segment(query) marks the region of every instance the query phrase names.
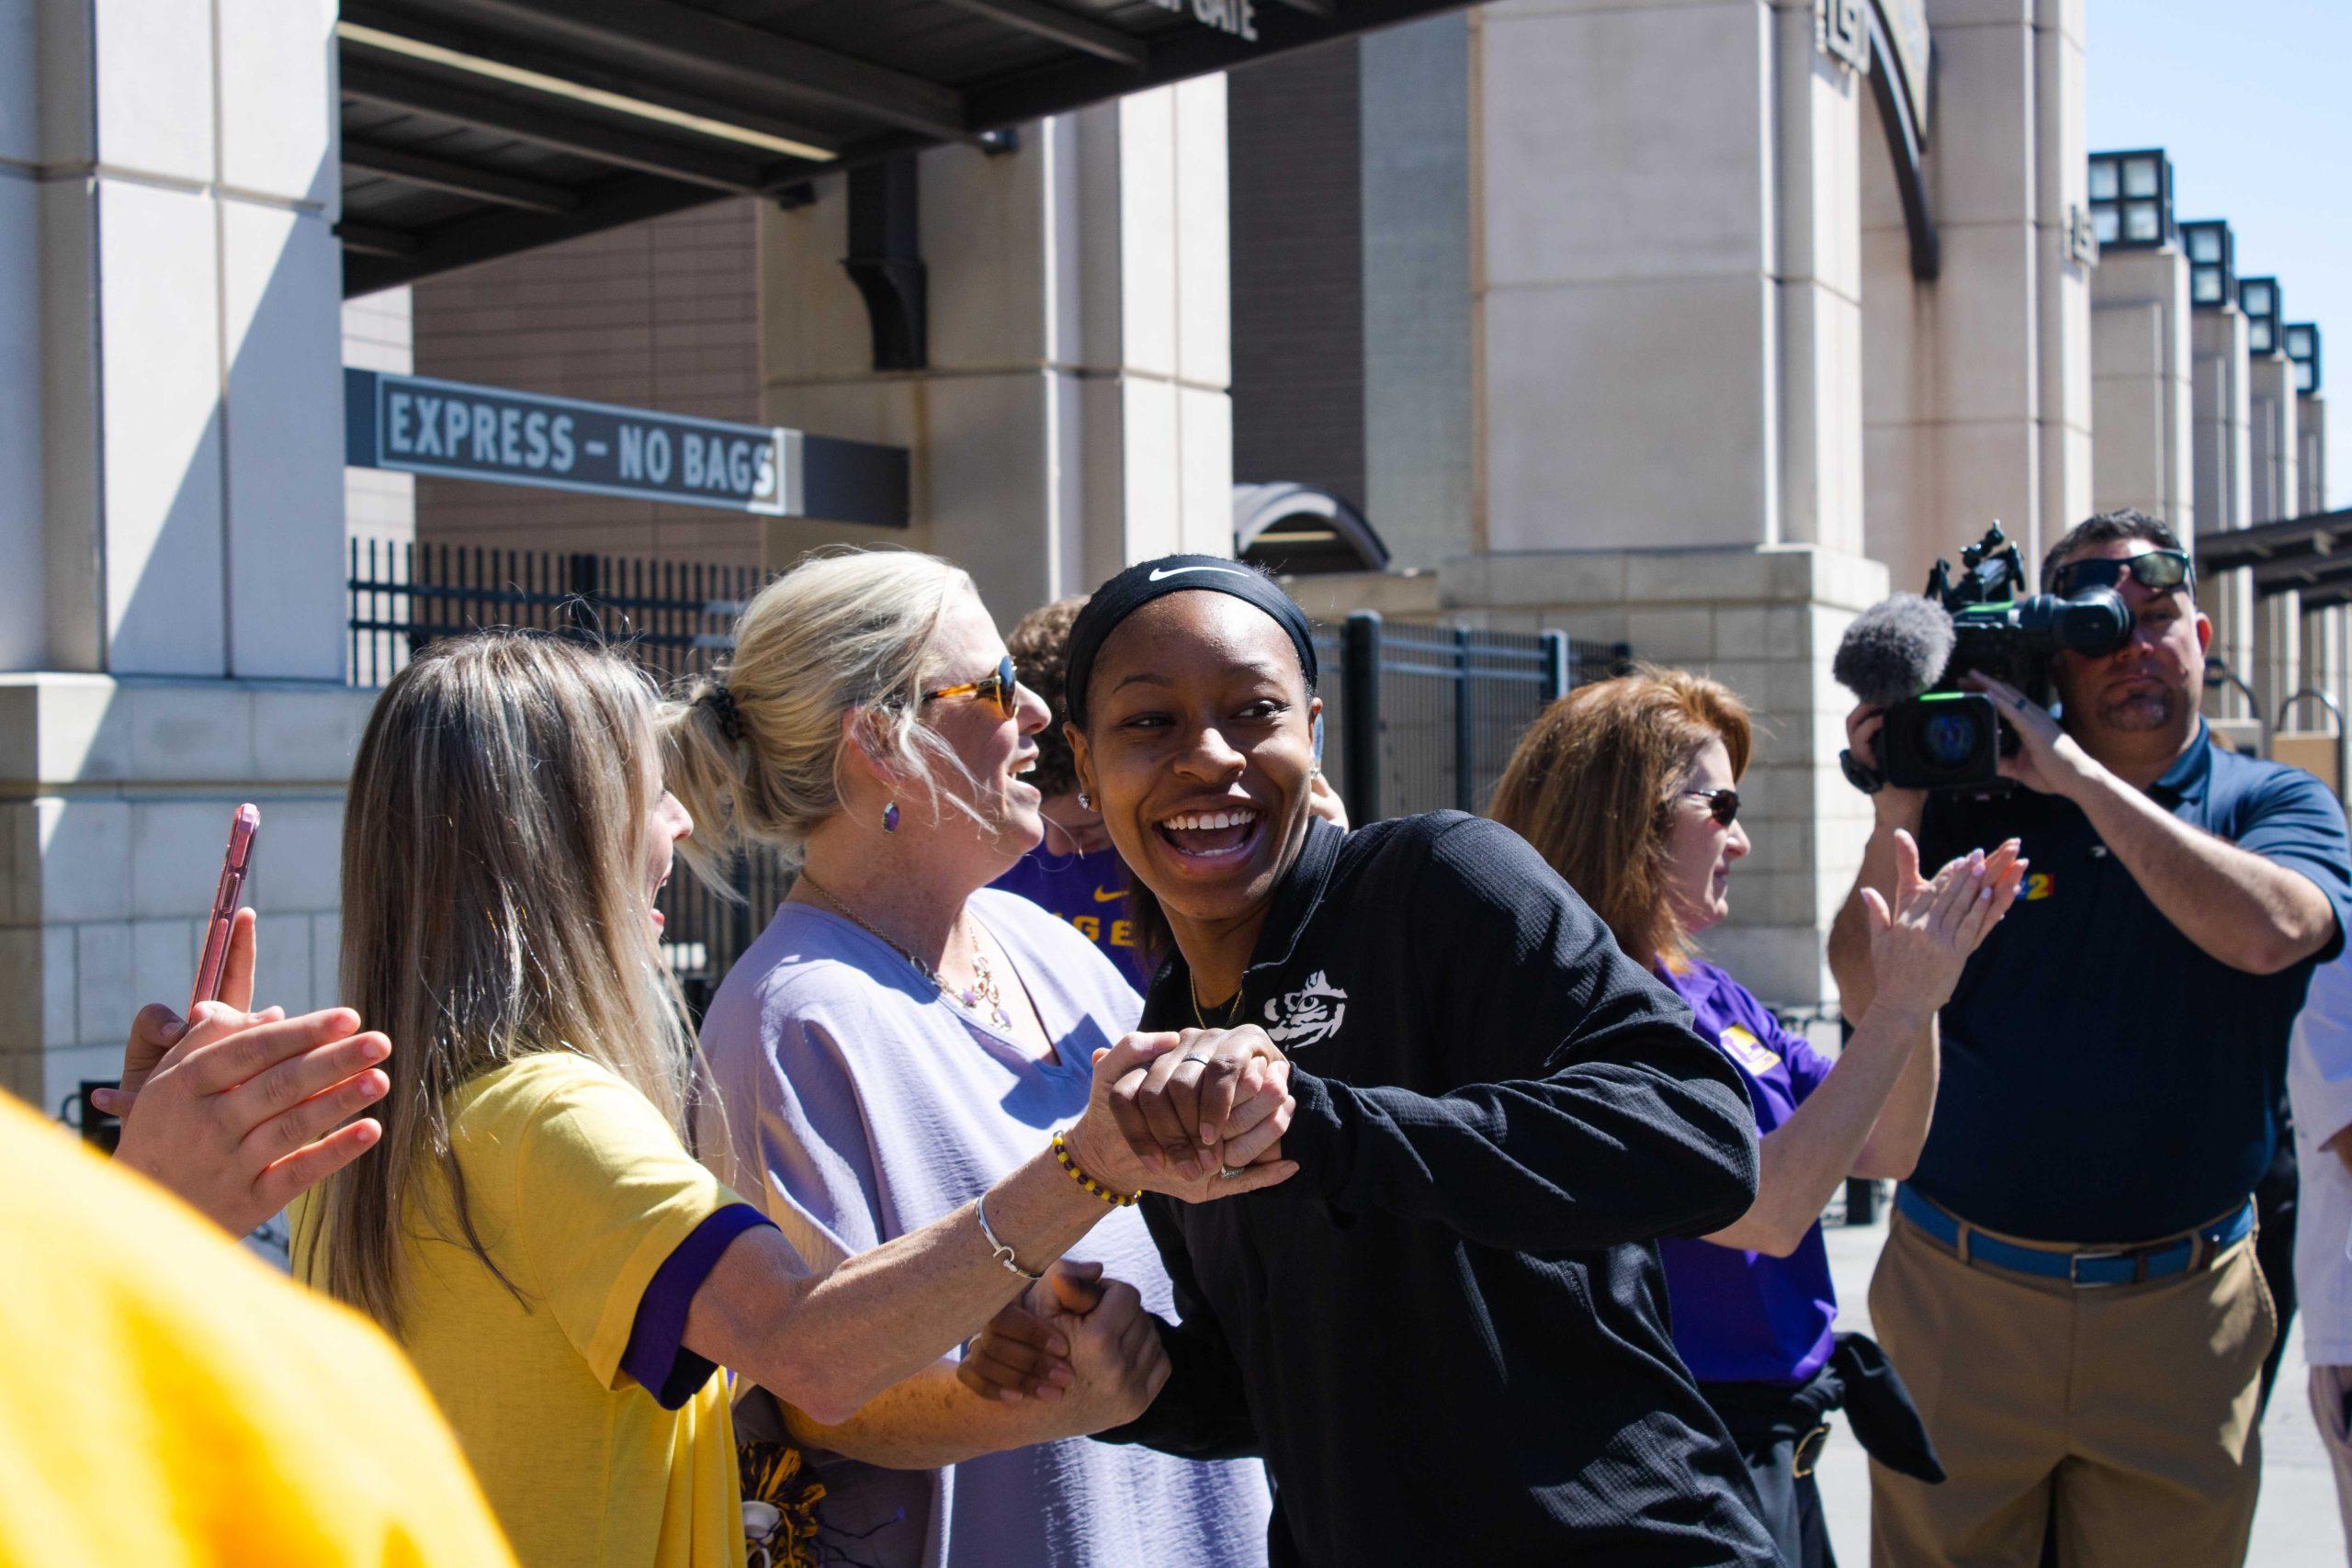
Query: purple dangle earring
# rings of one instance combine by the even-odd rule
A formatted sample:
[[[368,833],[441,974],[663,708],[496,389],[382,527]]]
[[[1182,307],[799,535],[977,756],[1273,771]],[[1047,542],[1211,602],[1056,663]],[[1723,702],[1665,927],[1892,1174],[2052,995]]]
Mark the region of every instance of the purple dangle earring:
[[[887,832],[895,832],[899,828],[900,813],[899,805],[894,800],[887,804],[881,818],[883,829]]]

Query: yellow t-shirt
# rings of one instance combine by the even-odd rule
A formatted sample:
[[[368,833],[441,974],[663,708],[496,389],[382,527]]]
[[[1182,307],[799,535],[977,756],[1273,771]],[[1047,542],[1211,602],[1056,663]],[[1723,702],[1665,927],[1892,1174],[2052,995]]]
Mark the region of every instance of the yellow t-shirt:
[[[531,1568],[706,1568],[743,1562],[740,1490],[724,1382],[715,1375],[678,1410],[665,1410],[620,1367],[641,1298],[662,1263],[707,1216],[737,1200],[687,1152],[650,1102],[612,1073],[568,1051],[535,1055],[473,1079],[457,1094],[450,1120],[472,1223],[504,1283],[462,1241],[448,1216],[445,1179],[433,1163],[407,1224],[401,1340],[454,1429],[519,1558]],[[324,1251],[308,1247],[308,1214],[297,1213],[296,1269],[315,1280],[323,1275]]]
[[[288,1282],[161,1190],[94,1156],[28,1109],[0,1094],[0,1542],[5,1568],[136,1564],[148,1568],[337,1568],[346,1564],[510,1568],[513,1561],[448,1431],[406,1363],[373,1325]]]

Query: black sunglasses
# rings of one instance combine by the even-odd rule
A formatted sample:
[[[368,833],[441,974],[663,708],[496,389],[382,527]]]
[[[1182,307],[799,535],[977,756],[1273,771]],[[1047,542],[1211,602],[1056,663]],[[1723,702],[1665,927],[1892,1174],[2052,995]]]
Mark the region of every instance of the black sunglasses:
[[[1728,828],[1736,821],[1740,803],[1739,795],[1736,788],[1724,787],[1713,790],[1684,790],[1677,792],[1676,798],[1693,797],[1707,801],[1710,814],[1717,825]]]
[[[1017,716],[1020,684],[1012,659],[1009,655],[1000,660],[992,673],[977,681],[950,686],[924,694],[922,700],[925,703],[943,698],[967,696],[993,703],[1004,718],[1011,719]]]
[[[2161,592],[2193,583],[2193,568],[2189,555],[2178,549],[2154,549],[2123,559],[2095,558],[2074,560],[2057,569],[2052,575],[2052,592],[2062,598],[2071,598],[2086,588],[2120,586],[2126,573],[2145,588]]]

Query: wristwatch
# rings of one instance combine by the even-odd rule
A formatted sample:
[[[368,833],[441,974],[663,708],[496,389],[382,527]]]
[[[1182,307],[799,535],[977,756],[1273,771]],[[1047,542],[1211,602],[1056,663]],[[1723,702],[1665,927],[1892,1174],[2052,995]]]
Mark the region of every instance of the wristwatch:
[[[1850,749],[1841,749],[1838,759],[1841,771],[1848,783],[1865,795],[1875,795],[1885,787],[1885,778],[1879,771],[1857,758]]]

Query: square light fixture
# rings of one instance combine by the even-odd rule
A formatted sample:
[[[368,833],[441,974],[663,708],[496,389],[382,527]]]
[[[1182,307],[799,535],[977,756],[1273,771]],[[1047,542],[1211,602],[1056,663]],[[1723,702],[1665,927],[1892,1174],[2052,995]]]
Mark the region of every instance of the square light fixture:
[[[2286,355],[2295,367],[2295,380],[2298,391],[2306,394],[2318,392],[2321,386],[2321,330],[2315,322],[2283,324],[2279,333]]]
[[[2241,278],[2238,288],[2238,299],[2241,310],[2248,318],[2250,352],[2256,355],[2267,355],[2278,352],[2280,320],[2282,306],[2279,288],[2275,277]]]
[[[2202,220],[2178,223],[2177,228],[2190,265],[2190,299],[2197,309],[2220,309],[2233,301],[2236,293],[2233,231],[2225,220]]]
[[[2090,154],[2088,192],[2093,228],[2103,246],[2128,248],[2157,248],[2171,240],[2174,233],[2172,172],[2169,160],[2160,148]]]

